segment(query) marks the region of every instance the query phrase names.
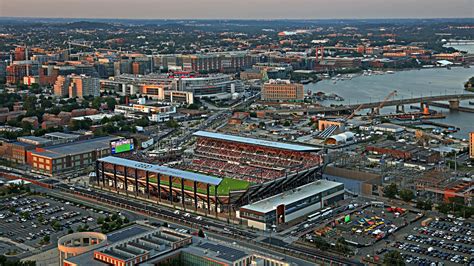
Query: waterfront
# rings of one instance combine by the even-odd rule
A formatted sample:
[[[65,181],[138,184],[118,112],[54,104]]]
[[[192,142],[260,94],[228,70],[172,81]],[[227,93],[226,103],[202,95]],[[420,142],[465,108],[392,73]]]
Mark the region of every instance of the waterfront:
[[[324,101],[323,105],[336,104],[353,104],[377,101],[382,101],[392,90],[397,90],[397,95],[395,99],[451,94],[470,93],[465,91],[463,85],[474,73],[474,68],[465,68],[457,67],[450,70],[443,68],[424,69],[418,70],[400,71],[393,74],[375,75],[367,76],[363,75],[357,76],[349,80],[339,80],[335,82],[332,80],[324,80],[314,84],[309,84],[305,85],[305,91],[310,90],[313,92],[321,91],[327,93],[334,93],[344,98],[344,101]],[[469,132],[474,130],[474,114],[434,108],[445,113],[448,117],[437,121],[457,126],[462,129],[453,136],[460,138],[467,138]],[[382,112],[395,112],[395,107],[385,107]],[[468,106],[468,101],[462,101],[461,106]]]

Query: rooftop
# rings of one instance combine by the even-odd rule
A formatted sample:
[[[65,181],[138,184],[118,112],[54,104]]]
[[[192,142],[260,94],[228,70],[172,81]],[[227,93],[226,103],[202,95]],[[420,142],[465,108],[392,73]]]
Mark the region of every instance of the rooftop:
[[[32,154],[48,157],[54,158],[58,158],[62,157],[66,155],[70,155],[81,154],[90,151],[106,148],[110,146],[110,142],[120,138],[116,137],[106,136],[107,137],[94,138],[89,140],[79,141],[61,145],[51,146],[44,149],[44,151],[32,151]]]
[[[71,134],[60,132],[52,132],[44,135],[47,138],[67,139],[75,139],[80,137],[80,135],[75,134]]]
[[[51,140],[42,137],[30,136],[21,136],[23,137],[18,137],[17,140],[21,142],[36,142],[42,144],[46,144],[51,143]]]
[[[276,209],[279,205],[283,204],[287,205],[293,203],[311,196],[336,187],[342,184],[342,183],[335,182],[327,180],[317,180],[317,181],[307,184],[292,190],[287,191],[251,204],[246,205],[240,208],[262,213],[267,213]]]
[[[169,176],[178,177],[188,180],[195,181],[212,185],[219,185],[222,180],[221,178],[190,172],[176,169],[164,166],[150,164],[132,160],[111,156],[110,156],[99,159],[98,161],[119,165],[133,168],[145,171],[157,173]]]
[[[312,147],[293,144],[263,140],[243,137],[218,133],[209,132],[205,131],[198,131],[193,134],[194,136],[210,138],[222,140],[226,141],[243,143],[248,144],[262,146],[272,148],[288,150],[295,151],[304,152],[313,151],[317,151],[320,149]]]
[[[220,244],[208,242],[205,242],[200,244],[191,246],[185,249],[184,252],[186,252],[210,258],[232,264],[234,262],[242,259],[249,256],[249,254],[243,251]]]

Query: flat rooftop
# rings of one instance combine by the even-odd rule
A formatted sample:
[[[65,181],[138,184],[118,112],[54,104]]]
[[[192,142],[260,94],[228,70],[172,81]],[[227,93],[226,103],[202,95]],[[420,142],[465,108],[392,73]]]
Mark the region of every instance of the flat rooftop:
[[[106,136],[106,137],[95,138],[87,140],[80,141],[64,144],[54,146],[50,146],[44,149],[44,151],[32,151],[32,154],[40,156],[48,157],[53,158],[60,158],[64,156],[69,155],[81,154],[86,152],[95,150],[100,149],[104,149],[110,146],[111,141],[119,139],[119,137]]]
[[[49,136],[49,138],[66,139],[75,139],[80,137],[80,135],[75,134],[71,134],[60,132],[50,132],[52,133],[47,133],[44,135],[47,139]]]
[[[321,150],[318,148],[307,146],[271,141],[250,138],[237,136],[218,133],[203,131],[198,131],[193,134],[194,136],[210,138],[216,139],[233,142],[237,142],[241,143],[254,145],[266,147],[280,149],[302,152],[317,151]]]
[[[98,160],[98,161],[137,169],[150,172],[157,173],[169,176],[182,178],[187,180],[200,182],[212,185],[219,185],[223,179],[220,178],[197,173],[185,171],[164,166],[150,164],[132,160],[112,156],[108,156]]]
[[[197,255],[224,262],[233,264],[233,262],[237,261],[249,256],[249,254],[241,250],[230,247],[220,244],[208,242],[206,242],[196,245],[190,246],[183,250],[183,252],[189,253]]]
[[[304,199],[311,196],[336,187],[342,184],[342,183],[335,182],[327,180],[318,180],[311,183],[302,186],[276,195],[241,207],[241,209],[245,209],[261,213],[267,213],[276,209],[281,204],[287,205]]]
[[[19,137],[16,139],[20,142],[36,142],[42,144],[52,143],[50,142],[52,141],[46,138],[33,136],[21,136],[23,137]]]

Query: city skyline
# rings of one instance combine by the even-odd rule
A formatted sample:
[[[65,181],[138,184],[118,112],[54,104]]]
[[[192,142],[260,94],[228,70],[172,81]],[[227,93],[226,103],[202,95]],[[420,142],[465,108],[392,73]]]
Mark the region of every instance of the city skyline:
[[[40,17],[63,18],[118,18],[141,19],[182,19],[186,18],[195,19],[289,19],[295,18],[308,19],[332,19],[353,18],[358,19],[371,18],[474,18],[474,0],[466,0],[447,1],[443,0],[399,0],[395,7],[392,2],[388,3],[375,0],[361,0],[356,2],[349,0],[319,0],[315,1],[307,0],[260,0],[256,2],[249,0],[236,1],[224,0],[204,0],[200,1],[182,0],[174,1],[172,5],[162,0],[155,1],[151,0],[135,0],[132,5],[128,0],[102,0],[98,1],[88,0],[69,0],[65,1],[53,0],[34,1],[30,0],[18,0],[14,1],[1,1],[0,6],[0,17]]]

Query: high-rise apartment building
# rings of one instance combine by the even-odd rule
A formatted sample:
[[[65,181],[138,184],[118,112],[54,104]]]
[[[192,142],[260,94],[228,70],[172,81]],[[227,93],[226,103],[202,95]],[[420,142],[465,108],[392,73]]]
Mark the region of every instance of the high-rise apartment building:
[[[100,83],[98,78],[85,75],[76,75],[72,74],[67,76],[58,76],[54,86],[54,94],[61,97],[75,98],[73,97],[83,98],[86,96],[93,96],[95,97],[100,96]]]

